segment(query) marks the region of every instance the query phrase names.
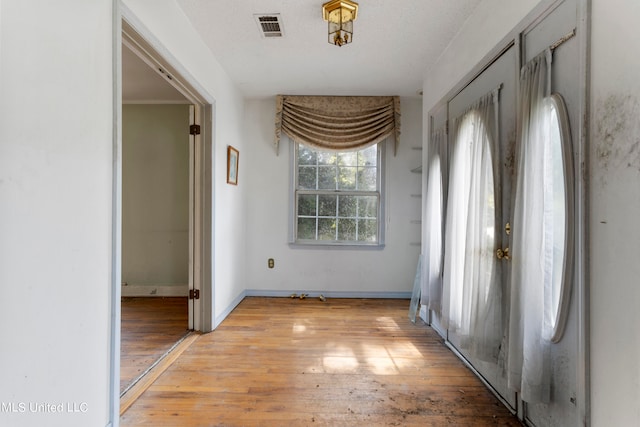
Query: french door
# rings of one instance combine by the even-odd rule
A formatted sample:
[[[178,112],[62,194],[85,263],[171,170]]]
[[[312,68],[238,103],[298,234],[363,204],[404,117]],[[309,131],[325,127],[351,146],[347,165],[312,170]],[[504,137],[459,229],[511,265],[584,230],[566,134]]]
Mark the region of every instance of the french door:
[[[448,341],[501,397],[514,411],[517,406],[516,393],[508,389],[505,368],[507,346],[505,346],[509,296],[508,284],[510,255],[508,246],[512,183],[514,176],[514,153],[516,132],[517,55],[515,46],[511,46],[481,74],[449,101],[447,110],[449,163],[447,191],[445,237],[443,322],[447,329]]]
[[[508,369],[518,369],[518,360],[509,344],[509,326],[514,331],[523,324],[523,310],[538,302],[516,298],[524,281],[511,279],[511,270],[521,268],[525,261],[541,255],[526,245],[530,240],[522,229],[525,223],[522,217],[514,219],[513,204],[525,194],[516,194],[516,179],[523,162],[533,161],[526,156],[519,160],[518,126],[523,126],[524,116],[518,119],[521,68],[545,51],[551,52],[548,64],[549,95],[545,100],[562,99],[565,126],[561,149],[565,162],[565,191],[570,195],[578,186],[579,168],[569,167],[580,148],[581,104],[584,100],[581,85],[581,58],[579,39],[581,0],[557,1],[519,35],[512,45],[508,47],[477,76],[444,104],[430,113],[432,135],[429,156],[428,197],[436,187],[442,190],[436,198],[429,197],[428,214],[442,199],[441,210],[428,225],[432,228],[444,223],[441,236],[431,230],[428,263],[429,272],[436,279],[434,289],[442,289],[442,295],[431,292],[432,325],[447,338],[448,343],[527,424],[536,426],[579,425],[584,417],[587,392],[585,376],[587,357],[584,353],[584,301],[578,276],[579,266],[569,260],[565,264],[563,299],[554,315],[563,320],[562,332],[544,343],[549,352],[542,361],[550,374],[548,400],[519,393],[520,383],[508,384]],[[579,250],[572,236],[580,231],[579,218],[574,218],[574,198],[569,196],[565,201],[566,251],[570,254]],[[562,166],[551,164],[544,174],[545,180],[561,171]],[[519,251],[509,249],[516,233],[521,244]],[[441,172],[441,184],[434,185],[434,171]],[[540,218],[541,213],[533,210],[529,215]],[[543,287],[537,282],[525,286]],[[511,347],[520,345],[514,338]],[[442,129],[447,132],[443,144]]]

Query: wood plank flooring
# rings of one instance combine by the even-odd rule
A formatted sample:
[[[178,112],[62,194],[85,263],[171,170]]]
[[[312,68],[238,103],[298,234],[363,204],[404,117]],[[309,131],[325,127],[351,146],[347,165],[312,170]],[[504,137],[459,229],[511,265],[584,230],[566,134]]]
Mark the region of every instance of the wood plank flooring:
[[[184,297],[123,297],[121,301],[121,355],[120,388],[121,393],[129,386],[180,339],[187,334],[188,320],[188,299]]]
[[[520,426],[519,422],[451,352],[433,330],[423,324],[413,324],[408,319],[409,300],[397,300],[319,299],[246,298],[214,332],[199,337],[142,395],[121,417],[121,426],[410,426],[480,426],[489,425]]]

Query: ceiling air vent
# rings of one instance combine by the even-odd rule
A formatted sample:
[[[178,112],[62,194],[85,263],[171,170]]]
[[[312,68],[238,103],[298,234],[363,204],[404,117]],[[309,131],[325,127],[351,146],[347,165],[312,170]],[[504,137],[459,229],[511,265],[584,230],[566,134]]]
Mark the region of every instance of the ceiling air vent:
[[[257,23],[259,27],[261,35],[265,38],[282,37],[284,33],[282,24],[280,14],[256,14],[254,16]]]

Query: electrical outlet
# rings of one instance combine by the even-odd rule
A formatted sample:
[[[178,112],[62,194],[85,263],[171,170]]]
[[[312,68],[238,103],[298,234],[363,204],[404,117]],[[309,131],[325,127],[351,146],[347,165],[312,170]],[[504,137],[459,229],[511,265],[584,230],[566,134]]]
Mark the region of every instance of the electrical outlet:
[[[270,269],[274,268],[275,262],[273,258],[269,258],[268,261],[268,266]]]

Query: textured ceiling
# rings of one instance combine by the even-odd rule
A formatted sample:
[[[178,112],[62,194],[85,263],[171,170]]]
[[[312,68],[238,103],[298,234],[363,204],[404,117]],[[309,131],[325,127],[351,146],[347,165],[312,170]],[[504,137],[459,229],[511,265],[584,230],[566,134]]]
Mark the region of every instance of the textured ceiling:
[[[328,95],[395,95],[417,97],[422,86],[425,73],[439,57],[481,0],[359,0],[358,17],[354,24],[354,35],[352,44],[340,47],[327,43],[327,24],[322,18],[322,0],[176,0],[219,62],[247,98],[260,98],[281,94]],[[263,38],[253,14],[280,14],[284,31],[283,38]],[[124,82],[130,77],[123,69]]]

